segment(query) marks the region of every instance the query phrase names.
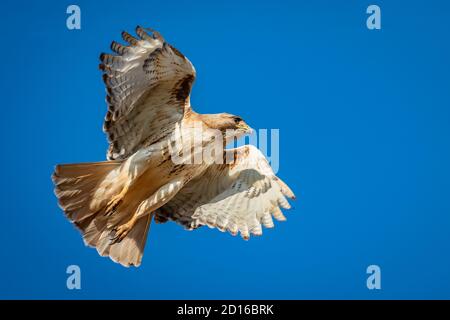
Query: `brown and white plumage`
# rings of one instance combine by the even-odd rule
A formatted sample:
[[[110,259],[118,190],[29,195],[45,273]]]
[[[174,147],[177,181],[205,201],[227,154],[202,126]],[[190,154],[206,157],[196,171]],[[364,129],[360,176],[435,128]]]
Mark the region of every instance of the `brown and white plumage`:
[[[189,182],[171,201],[157,210],[155,220],[163,223],[168,219],[175,221],[183,225],[188,229],[194,229],[202,225],[206,225],[212,228],[217,228],[222,231],[229,231],[233,236],[239,232],[244,239],[248,240],[251,234],[262,235],[262,226],[269,228],[274,227],[272,217],[280,221],[286,220],[279,207],[290,209],[290,206],[285,197],[286,196],[294,200],[294,195],[286,184],[276,177],[264,156],[256,147],[249,145],[226,151],[234,154],[235,160],[229,164],[211,164],[205,172]]]
[[[167,43],[159,33],[136,27],[136,38],[123,31],[122,36],[128,45],[113,42],[111,48],[116,54],[102,54],[100,67],[106,87],[108,110],[105,118],[104,129],[110,143],[107,155],[109,161],[89,163],[57,165],[53,177],[56,196],[68,219],[74,223],[81,232],[86,244],[96,248],[100,255],[107,256],[125,266],[140,265],[151,220],[153,216],[158,223],[173,220],[191,229],[206,225],[248,239],[250,234],[262,235],[262,226],[273,227],[272,217],[281,221],[285,219],[279,207],[290,208],[285,196],[294,198],[292,191],[275,175],[264,156],[257,148],[250,146],[226,150],[234,161],[222,163],[176,163],[175,158],[186,146],[200,124],[202,131],[202,140],[188,146],[192,150],[197,150],[194,146],[209,147],[218,131],[224,139],[222,150],[229,139],[248,133],[250,129],[241,118],[228,114],[198,114],[192,110],[189,97],[195,77],[195,69],[189,60],[176,49]],[[235,130],[231,137],[228,130]]]
[[[181,121],[185,113],[190,107],[189,96],[192,85],[195,79],[195,69],[189,60],[176,49],[166,42],[160,34],[155,31],[151,37],[143,28],[138,26],[135,31],[140,38],[135,38],[126,32],[122,32],[122,38],[130,44],[126,46],[113,42],[110,47],[116,54],[100,54],[100,68],[103,72],[103,79],[106,84],[108,109],[104,124],[104,130],[107,134],[110,144],[107,156],[109,160],[120,159],[125,159],[143,146],[149,145],[169,135],[173,132],[175,124]]]

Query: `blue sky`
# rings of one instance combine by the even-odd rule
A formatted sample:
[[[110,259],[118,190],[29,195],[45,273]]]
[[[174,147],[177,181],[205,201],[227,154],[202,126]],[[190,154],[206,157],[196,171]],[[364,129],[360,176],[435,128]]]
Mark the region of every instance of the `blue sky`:
[[[213,1],[80,1],[57,1],[3,2],[0,22],[4,35],[0,54],[2,62],[2,178],[0,212],[2,255],[0,267],[0,298],[121,299],[260,299],[349,299],[450,298],[450,84],[449,3],[445,1]],[[192,94],[192,103],[196,111],[206,113],[227,112],[241,115],[253,128],[280,128],[280,176],[290,185],[299,198],[287,214],[288,221],[247,242],[205,227],[190,233],[175,224],[152,225],[142,265],[139,269],[127,269],[98,256],[95,250],[85,247],[77,231],[66,220],[56,203],[50,177],[55,163],[104,161],[107,144],[101,126],[106,109],[103,85],[97,65],[100,52],[107,51],[112,40],[119,40],[121,30],[133,31],[136,24],[156,28],[194,63],[198,75]],[[67,6],[74,3],[80,6],[82,14],[82,30],[70,31],[65,26]],[[366,28],[366,9],[371,3],[381,6],[382,30],[371,31]],[[382,274],[382,289],[369,291],[366,286],[366,267],[372,264],[380,265]],[[82,290],[67,290],[66,285],[66,266],[80,265]]]

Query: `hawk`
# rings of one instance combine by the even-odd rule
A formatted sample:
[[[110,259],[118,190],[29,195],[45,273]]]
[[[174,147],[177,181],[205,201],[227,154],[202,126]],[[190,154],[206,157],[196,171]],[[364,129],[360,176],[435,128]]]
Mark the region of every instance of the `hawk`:
[[[52,176],[59,204],[67,217],[80,231],[86,245],[96,248],[100,256],[108,256],[114,261],[126,266],[140,266],[151,220],[160,223],[172,220],[191,230],[204,225],[249,239],[250,235],[262,235],[262,226],[269,228],[274,226],[272,217],[281,221],[286,220],[279,207],[290,208],[286,197],[294,199],[294,195],[287,185],[275,175],[264,155],[254,146],[246,145],[238,148],[226,149],[227,143],[252,131],[241,117],[225,113],[215,114],[198,114],[190,106],[190,93],[196,74],[193,64],[179,51],[172,46],[156,31],[138,26],[135,37],[124,31],[121,38],[129,44],[123,45],[113,41],[110,48],[115,54],[100,54],[100,67],[107,92],[106,100],[108,107],[103,126],[109,142],[107,161],[57,165]],[[218,140],[220,145],[210,154],[221,161],[190,161],[202,150],[216,144]]]

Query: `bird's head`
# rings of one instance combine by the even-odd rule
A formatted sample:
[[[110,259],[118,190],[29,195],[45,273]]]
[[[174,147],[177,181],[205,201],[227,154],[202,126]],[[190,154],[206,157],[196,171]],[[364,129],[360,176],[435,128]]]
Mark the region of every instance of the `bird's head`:
[[[220,113],[218,114],[206,115],[202,115],[203,121],[211,128],[216,129],[221,131],[223,135],[227,138],[238,138],[244,135],[253,133],[252,129],[241,117],[226,113]]]

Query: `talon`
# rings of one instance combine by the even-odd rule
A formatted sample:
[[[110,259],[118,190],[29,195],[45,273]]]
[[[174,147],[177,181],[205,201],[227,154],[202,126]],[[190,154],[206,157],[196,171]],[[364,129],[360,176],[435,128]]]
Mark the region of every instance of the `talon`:
[[[117,209],[118,207],[122,202],[122,195],[121,197],[120,195],[115,197],[109,201],[105,208],[105,216],[109,216],[113,214]]]
[[[116,236],[111,236],[110,239],[111,244],[113,244],[117,242],[118,237]]]
[[[111,239],[111,243],[118,243],[122,241],[128,234],[131,229],[132,229],[133,225],[132,223],[125,223],[125,224],[113,228],[112,231],[114,232],[114,236]]]

